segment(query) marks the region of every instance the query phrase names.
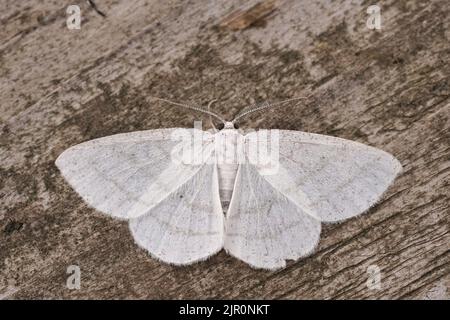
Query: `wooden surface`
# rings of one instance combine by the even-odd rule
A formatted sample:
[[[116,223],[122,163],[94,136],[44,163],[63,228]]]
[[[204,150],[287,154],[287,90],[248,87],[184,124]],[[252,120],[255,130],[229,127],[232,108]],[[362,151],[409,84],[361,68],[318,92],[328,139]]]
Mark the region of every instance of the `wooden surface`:
[[[450,299],[449,197],[450,157],[450,6],[447,0],[427,1],[379,1],[382,11],[382,30],[369,30],[366,26],[368,1],[280,1],[276,10],[253,26],[239,31],[227,30],[218,26],[223,17],[240,8],[244,1],[97,1],[97,6],[108,15],[105,19],[92,10],[85,1],[72,1],[82,7],[82,30],[67,30],[65,6],[61,1],[0,1],[0,109],[1,113],[0,226],[0,297],[17,299],[32,298],[281,298],[285,299],[310,298],[391,298]],[[319,246],[314,254],[275,272],[255,270],[222,252],[207,261],[188,267],[176,267],[156,262],[134,244],[126,223],[111,219],[87,207],[64,181],[54,165],[54,160],[66,148],[86,140],[122,132],[176,126],[191,127],[194,120],[207,119],[196,113],[146,101],[151,94],[179,101],[204,104],[214,98],[220,99],[213,109],[229,118],[254,101],[273,101],[311,93],[312,97],[308,104],[254,114],[241,123],[241,127],[292,129],[338,136],[368,144],[390,152],[400,160],[405,169],[379,203],[363,216],[338,224],[324,225]],[[68,265],[78,265],[81,269],[81,290],[69,290],[66,286]],[[371,264],[381,269],[381,289],[369,289],[366,284]]]

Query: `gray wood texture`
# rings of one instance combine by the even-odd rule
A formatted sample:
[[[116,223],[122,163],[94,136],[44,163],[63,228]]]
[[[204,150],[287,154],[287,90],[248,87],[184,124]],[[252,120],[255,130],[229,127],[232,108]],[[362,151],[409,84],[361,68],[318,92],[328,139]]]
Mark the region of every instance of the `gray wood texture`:
[[[81,30],[67,30],[66,25],[66,4],[60,1],[0,1],[0,160],[0,297],[9,299],[78,298],[106,299],[111,298],[169,299],[177,298],[384,299],[450,299],[449,195],[450,159],[450,6],[447,0],[419,1],[381,0],[382,30],[369,30],[366,26],[368,1],[278,1],[276,10],[252,26],[237,31],[220,27],[221,20],[248,1],[189,1],[169,0],[97,1],[97,5],[108,17],[102,18],[84,1],[72,1],[82,9]],[[177,126],[191,127],[194,120],[209,120],[200,114],[147,100],[152,95],[189,103],[204,104],[215,98],[214,110],[229,118],[254,101],[273,101],[309,94],[308,103],[254,114],[243,121],[240,127],[292,129],[332,135],[361,142],[390,152],[401,161],[405,169],[378,204],[363,215],[338,224],[324,225],[319,246],[314,254],[275,272],[255,270],[222,252],[208,260],[188,267],[175,267],[153,260],[133,242],[127,223],[111,219],[87,207],[63,179],[54,165],[54,159],[65,149],[80,142],[121,132]],[[81,290],[69,290],[66,286],[68,265],[78,265],[81,270]],[[371,264],[381,269],[381,289],[369,289],[366,284]]]

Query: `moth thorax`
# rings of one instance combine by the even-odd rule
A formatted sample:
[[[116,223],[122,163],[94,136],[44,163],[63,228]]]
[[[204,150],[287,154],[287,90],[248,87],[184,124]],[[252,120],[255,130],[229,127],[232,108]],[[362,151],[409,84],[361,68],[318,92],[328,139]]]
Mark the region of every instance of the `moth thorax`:
[[[217,134],[215,141],[216,145],[215,146],[217,161],[217,165],[226,164],[235,164],[239,163],[243,156],[243,137],[237,130],[233,129],[234,130],[224,130]]]

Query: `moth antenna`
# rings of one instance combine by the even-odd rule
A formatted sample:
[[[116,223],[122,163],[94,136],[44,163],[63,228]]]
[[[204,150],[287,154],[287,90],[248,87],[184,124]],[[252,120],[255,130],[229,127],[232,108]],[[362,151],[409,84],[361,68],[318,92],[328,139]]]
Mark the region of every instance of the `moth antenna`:
[[[224,124],[226,123],[226,119],[225,121],[222,117],[215,113],[209,110],[207,110],[201,107],[196,106],[192,106],[185,104],[175,102],[162,98],[155,97],[151,97],[151,98],[164,102],[177,106],[201,112],[209,115],[218,119]],[[212,103],[211,101],[210,104]]]
[[[215,133],[216,132],[218,131],[212,119],[212,117],[210,114],[209,117],[210,124],[214,129]],[[210,113],[210,109],[211,105],[217,101],[217,99],[215,99],[213,100],[208,103],[207,109]]]
[[[270,104],[267,102],[262,103],[264,104],[258,105],[252,105],[249,110],[237,115],[232,121],[232,123],[234,123],[239,119],[251,113],[256,112],[261,110],[278,106],[282,105],[289,102],[310,98],[307,96],[305,97],[298,97],[285,100],[277,102]]]

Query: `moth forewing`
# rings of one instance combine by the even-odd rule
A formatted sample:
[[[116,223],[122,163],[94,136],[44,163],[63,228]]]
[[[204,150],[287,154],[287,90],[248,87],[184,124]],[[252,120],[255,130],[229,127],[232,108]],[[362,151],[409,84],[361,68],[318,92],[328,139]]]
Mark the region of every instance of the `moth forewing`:
[[[202,130],[202,122],[200,121],[195,121],[194,124],[194,128],[197,130],[194,130],[192,140],[193,138],[192,145],[193,143],[192,150],[193,164],[198,165],[202,164],[206,160],[204,156],[203,147],[203,143],[205,138],[206,132]]]
[[[192,130],[192,129],[177,128],[172,132],[171,137],[172,141],[178,142],[171,151],[171,155],[172,161],[177,164],[193,165],[197,166],[207,162],[211,162],[210,155],[210,149],[204,146],[212,144],[213,136],[209,132],[197,129]]]
[[[279,168],[279,131],[275,129],[273,130],[260,130],[246,135],[246,153],[249,163],[258,167],[260,175],[269,175],[276,174]]]
[[[178,142],[171,151],[171,161],[175,164],[193,164],[194,161],[193,158],[192,135],[187,130],[180,128],[173,130],[171,136],[171,140],[177,142]]]

